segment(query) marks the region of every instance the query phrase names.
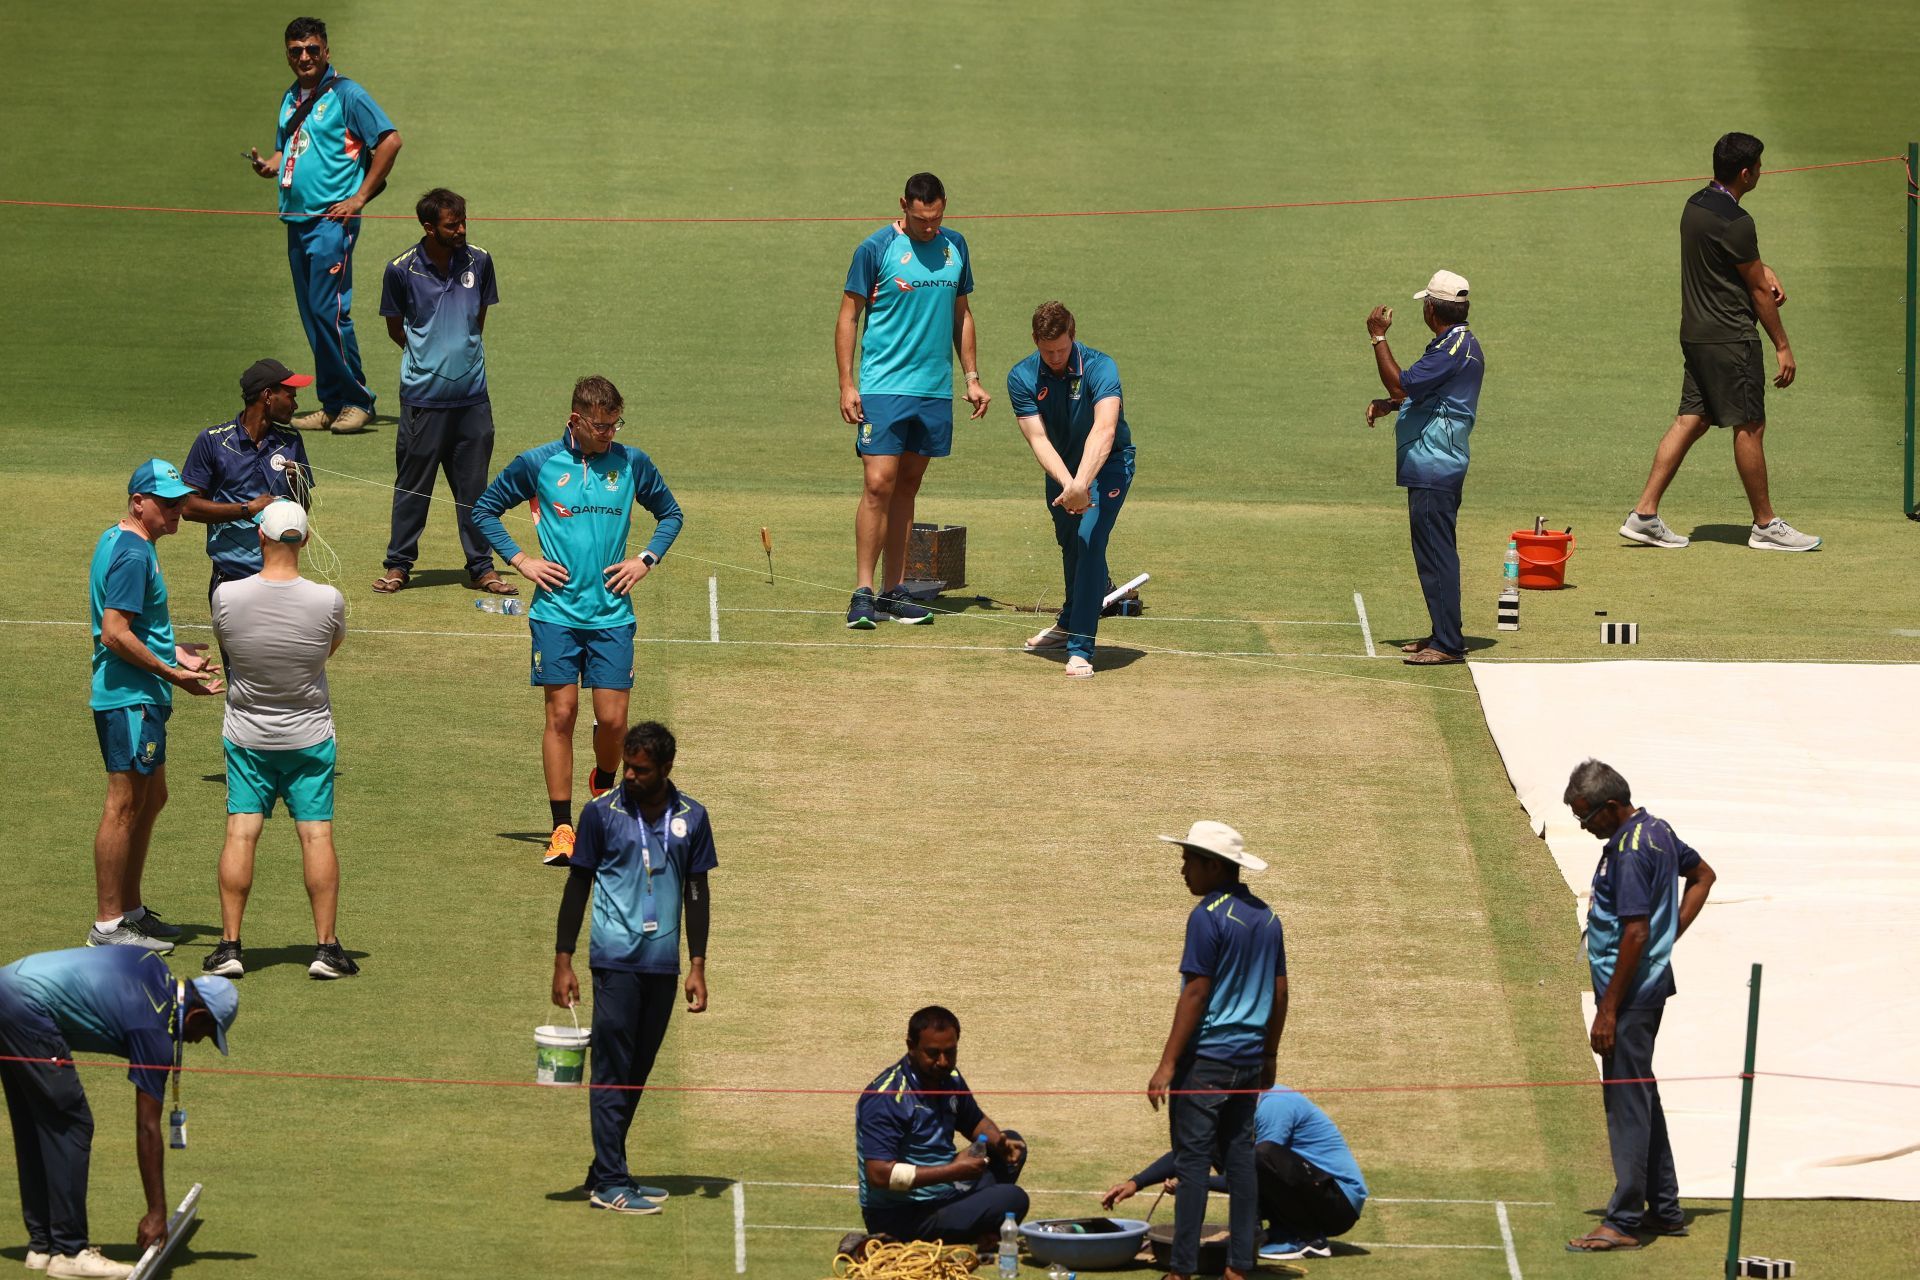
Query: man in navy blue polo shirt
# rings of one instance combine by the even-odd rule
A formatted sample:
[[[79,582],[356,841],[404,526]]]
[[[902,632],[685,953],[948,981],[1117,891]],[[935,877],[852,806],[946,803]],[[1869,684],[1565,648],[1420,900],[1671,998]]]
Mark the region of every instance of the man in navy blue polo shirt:
[[[212,566],[208,597],[220,583],[250,577],[261,571],[262,560],[255,517],[276,499],[289,498],[305,503],[313,479],[303,441],[288,425],[297,407],[296,389],[313,384],[313,376],[295,374],[277,360],[262,359],[247,368],[239,378],[244,408],[236,417],[201,431],[194,441],[180,474],[194,492],[185,500],[184,517],[207,525],[206,548]]]
[[[1273,911],[1240,882],[1240,870],[1265,871],[1267,863],[1246,851],[1240,833],[1221,822],[1196,821],[1185,837],[1158,837],[1182,848],[1182,875],[1189,892],[1201,900],[1189,913],[1180,970],[1184,982],[1161,1060],[1147,1087],[1152,1106],[1168,1101],[1178,1187],[1169,1277],[1186,1280],[1197,1268],[1199,1240],[1206,1209],[1209,1168],[1219,1167],[1230,1195],[1227,1280],[1241,1280],[1254,1269],[1259,1204],[1256,1153],[1256,1089],[1273,1088],[1288,1002],[1283,930]]]
[[[689,967],[683,990],[689,1013],[704,1013],[708,1004],[705,963],[710,924],[709,873],[718,866],[707,810],[669,781],[677,750],[672,732],[657,722],[632,725],[623,742],[624,767],[620,786],[601,793],[583,808],[558,918],[552,1000],[569,1009],[580,999],[573,958],[588,899],[593,905],[589,963],[593,987],[591,1078],[594,1088],[590,1103],[594,1155],[586,1180],[592,1207],[629,1214],[656,1214],[667,1191],[633,1183],[625,1144],[640,1096],[665,1036],[679,983],[681,925],[684,921]]]
[[[907,1240],[936,1240],[991,1251],[1007,1213],[1024,1221],[1030,1198],[1016,1183],[1026,1161],[1027,1148],[1017,1131],[1003,1130],[982,1112],[957,1068],[959,1019],[943,1006],[928,1006],[913,1013],[907,1026],[906,1055],[875,1078],[856,1103],[856,1173],[859,1201],[867,1231]],[[985,1140],[986,1154],[974,1154],[971,1143]],[[969,1146],[956,1152],[956,1134]]]
[[[1095,635],[1105,594],[1110,584],[1105,546],[1134,477],[1134,449],[1124,413],[1118,368],[1110,356],[1076,342],[1074,316],[1063,304],[1050,300],[1036,309],[1031,323],[1037,351],[1016,365],[1008,375],[1009,398],[1021,430],[1046,476],[1045,492],[1062,558],[1066,600],[1053,625],[1026,641],[1028,651],[1066,650],[1065,674],[1071,678],[1091,678]]]
[[[165,1141],[160,1120],[170,1066],[181,1062],[182,1045],[212,1037],[223,1056],[228,1050],[227,1033],[237,1016],[237,991],[222,976],[177,981],[157,953],[119,947],[99,949],[80,948],[29,955],[0,969],[0,1058],[34,1058],[34,1062],[0,1060],[0,1077],[12,1123],[23,1215],[29,1238],[26,1267],[56,1277],[125,1277],[133,1268],[107,1259],[90,1244],[87,1210],[88,1176],[93,1120],[79,1073],[70,1063],[76,1050],[125,1057],[136,1093],[136,1148],[147,1209],[136,1230],[141,1249],[164,1237],[170,1202],[164,1188]]]
[[[1639,1249],[1641,1231],[1670,1236],[1688,1233],[1663,1109],[1654,1075],[1653,1054],[1666,999],[1677,991],[1671,964],[1673,945],[1699,914],[1717,877],[1709,865],[1664,822],[1632,804],[1629,783],[1612,767],[1591,758],[1574,768],[1562,798],[1585,830],[1605,843],[1592,883],[1585,939],[1596,1004],[1589,1045],[1601,1059],[1603,1081],[1603,1094],[1616,1187],[1601,1225],[1566,1245],[1574,1253]]]
[[[456,524],[471,584],[492,594],[517,595],[519,590],[497,573],[485,541],[474,526],[471,508],[487,485],[494,435],[482,337],[489,307],[498,303],[493,261],[486,251],[467,243],[465,199],[446,188],[432,189],[415,205],[424,238],[386,265],[380,309],[390,338],[403,352],[390,543],[375,591],[389,594],[406,586],[428,515],[437,472],[444,470],[453,497]]]
[[[1468,329],[1469,287],[1467,279],[1442,269],[1413,297],[1424,302],[1423,319],[1435,336],[1412,367],[1401,371],[1385,339],[1393,319],[1391,307],[1375,307],[1366,322],[1386,398],[1369,401],[1364,416],[1370,429],[1376,419],[1398,409],[1396,428],[1397,484],[1406,489],[1414,557],[1430,620],[1430,636],[1401,646],[1408,665],[1440,665],[1464,663],[1466,648],[1462,627],[1456,525],[1469,458],[1468,440],[1475,423],[1485,366],[1481,345]]]

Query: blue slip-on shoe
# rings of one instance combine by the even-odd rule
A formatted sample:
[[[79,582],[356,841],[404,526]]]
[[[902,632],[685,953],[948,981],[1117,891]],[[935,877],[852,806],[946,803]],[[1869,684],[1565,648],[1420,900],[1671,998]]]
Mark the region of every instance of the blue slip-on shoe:
[[[599,1189],[591,1193],[589,1201],[592,1208],[633,1215],[652,1215],[661,1213],[661,1205],[641,1196],[636,1189],[630,1186],[618,1186]]]
[[[875,602],[876,609],[889,615],[894,622],[910,625],[929,625],[934,621],[932,611],[919,603],[902,587],[896,587],[881,595]]]

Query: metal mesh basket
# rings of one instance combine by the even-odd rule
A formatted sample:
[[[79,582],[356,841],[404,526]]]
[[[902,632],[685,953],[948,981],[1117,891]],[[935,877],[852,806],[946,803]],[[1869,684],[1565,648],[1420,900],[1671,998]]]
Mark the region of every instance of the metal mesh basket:
[[[939,581],[949,590],[966,586],[966,527],[957,525],[938,525],[916,522],[911,529],[908,544],[906,574],[907,579]]]

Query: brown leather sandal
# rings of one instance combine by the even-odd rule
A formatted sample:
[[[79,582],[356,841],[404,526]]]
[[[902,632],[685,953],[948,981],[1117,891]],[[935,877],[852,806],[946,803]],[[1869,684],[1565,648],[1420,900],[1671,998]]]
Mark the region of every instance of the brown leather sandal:
[[[372,584],[375,592],[383,594],[392,594],[404,589],[409,584],[410,576],[407,570],[399,568],[388,568],[383,571],[383,575]]]
[[[488,594],[500,596],[518,596],[520,592],[517,586],[506,580],[496,571],[490,570],[476,578],[470,579],[470,585]]]

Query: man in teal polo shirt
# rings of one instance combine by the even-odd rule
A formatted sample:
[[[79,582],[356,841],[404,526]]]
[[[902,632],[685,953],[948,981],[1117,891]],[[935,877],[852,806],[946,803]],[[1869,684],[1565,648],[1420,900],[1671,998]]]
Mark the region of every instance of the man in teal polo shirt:
[[[921,172],[908,180],[900,205],[903,217],[876,231],[857,247],[844,285],[835,336],[842,418],[857,428],[855,452],[863,461],[864,487],[856,518],[856,587],[845,624],[852,629],[873,629],[881,613],[907,625],[931,623],[932,615],[901,588],[917,494],[930,459],[950,454],[952,434],[952,352],[960,356],[973,420],[985,416],[991,399],[979,380],[974,323],[968,299],[974,285],[966,240],[942,225],[947,196],[938,176]],[[873,577],[885,543],[883,590],[876,596]],[[857,373],[853,355],[857,341],[861,352]]]
[[[593,690],[595,767],[587,784],[594,797],[611,787],[620,764],[633,672],[635,616],[629,593],[665,555],[682,528],[682,510],[646,453],[613,441],[623,424],[623,396],[607,378],[592,376],[577,381],[563,437],[517,456],[490,484],[473,508],[476,527],[489,544],[537,588],[528,613],[532,644],[531,684],[543,688],[546,716],[542,755],[554,831],[542,859],[548,865],[567,866],[575,835],[571,808],[574,731],[580,685]],[[521,503],[529,504],[539,545],[537,555],[525,551],[506,530],[502,514]],[[633,558],[626,555],[633,506],[646,508],[658,522],[646,548]]]
[[[1074,316],[1063,304],[1050,300],[1035,310],[1032,326],[1037,351],[1015,366],[1008,375],[1009,398],[1021,430],[1046,476],[1045,492],[1061,552],[1065,590],[1064,604],[1053,625],[1026,641],[1028,651],[1066,650],[1065,674],[1071,678],[1091,678],[1095,634],[1109,579],[1105,546],[1134,477],[1134,450],[1124,413],[1117,365],[1108,355],[1076,342]]]
[[[154,823],[166,800],[166,727],[174,685],[198,696],[224,691],[203,653],[206,645],[176,645],[168,604],[168,593],[154,550],[154,541],[177,531],[185,501],[193,492],[172,464],[156,457],[136,468],[129,481],[126,514],[98,538],[88,574],[93,640],[91,707],[108,778],[107,795],[94,846],[98,915],[86,938],[87,945],[129,945],[170,952],[180,929],[163,921],[142,902],[142,878]]]
[[[376,400],[364,377],[352,320],[352,250],[358,235],[361,209],[382,189],[403,142],[396,128],[367,91],[332,69],[325,22],[303,16],[290,23],[285,31],[286,57],[297,78],[283,95],[277,118],[275,153],[267,158],[251,147],[247,157],[258,176],[278,179],[280,219],[286,224],[289,262],[302,323],[313,352],[321,409],[293,420],[297,428],[351,434],[366,430]]]

